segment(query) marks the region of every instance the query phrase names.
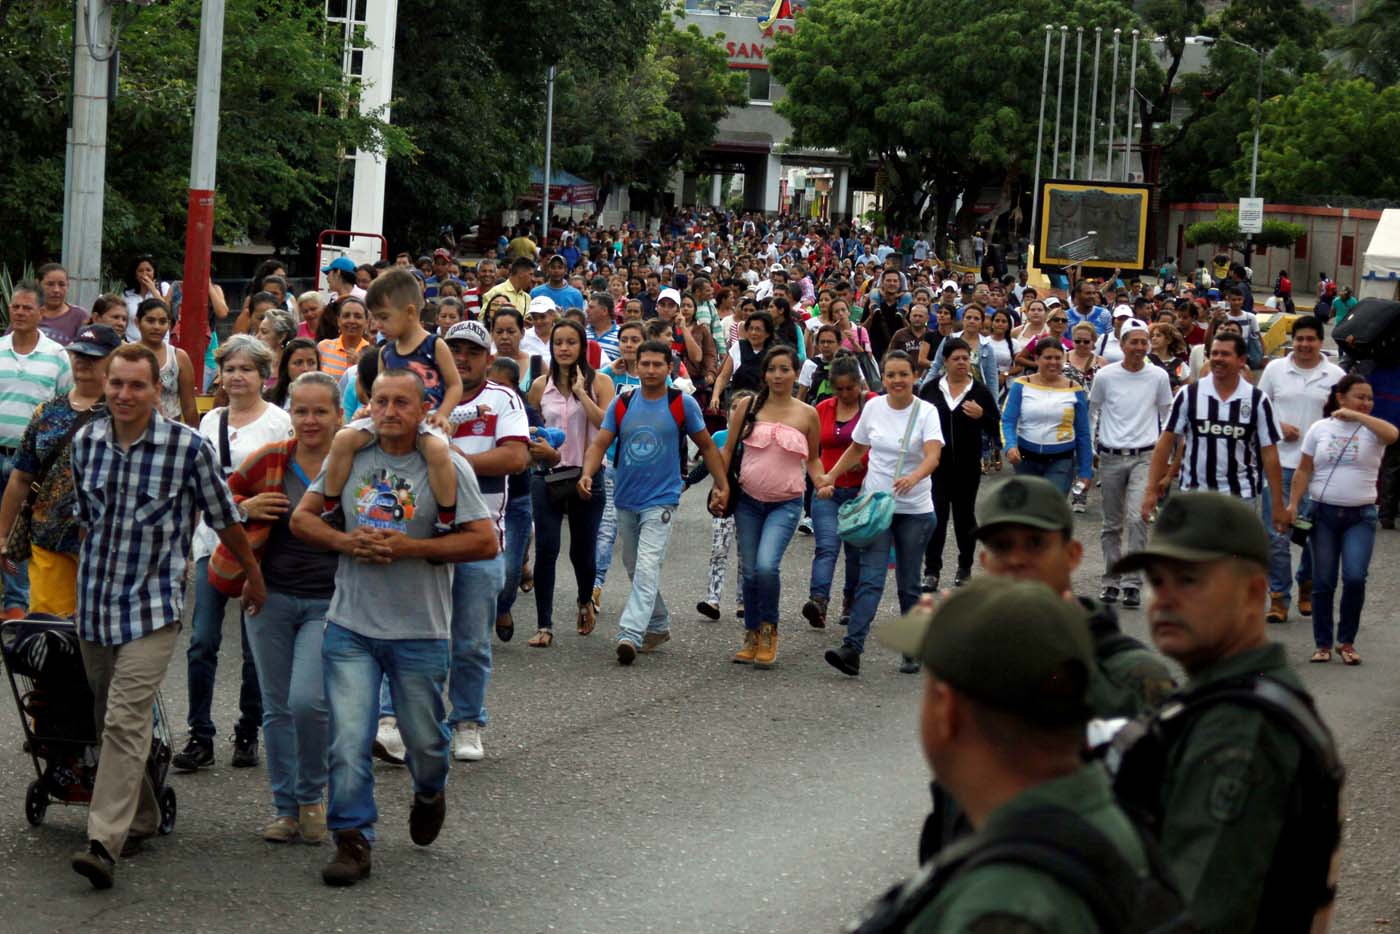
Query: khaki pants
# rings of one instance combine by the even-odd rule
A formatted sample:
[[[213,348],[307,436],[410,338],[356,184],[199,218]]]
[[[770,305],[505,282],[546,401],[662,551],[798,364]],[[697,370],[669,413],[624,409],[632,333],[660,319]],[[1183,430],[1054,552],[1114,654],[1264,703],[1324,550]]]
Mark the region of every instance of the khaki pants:
[[[159,809],[155,790],[145,769],[152,741],[154,700],[177,642],[179,624],[164,627],[149,635],[118,646],[106,646],[80,639],[81,653],[89,684],[95,697],[94,719],[98,726],[101,753],[89,811],[88,838],[99,842],[115,859],[129,833],[139,837],[156,833],[159,822]]]

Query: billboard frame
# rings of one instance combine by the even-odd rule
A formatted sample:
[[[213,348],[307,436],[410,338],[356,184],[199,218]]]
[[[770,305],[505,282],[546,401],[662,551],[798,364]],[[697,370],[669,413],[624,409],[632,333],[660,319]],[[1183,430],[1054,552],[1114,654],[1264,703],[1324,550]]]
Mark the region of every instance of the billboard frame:
[[[1039,227],[1034,236],[1037,265],[1043,268],[1061,270],[1074,265],[1082,270],[1088,269],[1110,271],[1116,267],[1123,272],[1147,272],[1150,265],[1146,254],[1153,185],[1134,182],[1091,181],[1068,179],[1043,179],[1037,194],[1037,222]],[[1116,194],[1129,194],[1140,199],[1141,209],[1139,216],[1136,257],[1134,261],[1119,263],[1097,259],[1082,261],[1057,253],[1048,242],[1050,226],[1049,202],[1052,191],[1084,191],[1101,190]]]

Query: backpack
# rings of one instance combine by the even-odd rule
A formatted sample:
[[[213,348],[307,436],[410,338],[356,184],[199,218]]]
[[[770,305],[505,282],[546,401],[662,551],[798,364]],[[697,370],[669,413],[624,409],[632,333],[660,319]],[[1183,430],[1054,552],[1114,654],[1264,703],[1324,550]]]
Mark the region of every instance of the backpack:
[[[1177,695],[1153,716],[1131,722],[1116,735],[1103,754],[1120,804],[1154,834],[1160,834],[1162,818],[1159,796],[1170,750],[1203,712],[1222,702],[1259,710],[1294,736],[1302,751],[1300,766],[1289,792],[1283,830],[1274,850],[1279,856],[1268,871],[1254,930],[1263,931],[1305,930],[1315,916],[1329,910],[1335,895],[1334,857],[1341,839],[1341,792],[1346,775],[1331,734],[1308,697],[1262,674],[1223,681]]]
[[[977,833],[947,847],[909,880],[885,892],[848,931],[864,934],[905,931],[947,885],[961,873],[988,864],[1013,863],[1041,871],[1075,893],[1091,911],[1102,934],[1187,934],[1198,930],[1172,880],[1164,859],[1152,838],[1137,832],[1150,869],[1140,877],[1102,833],[1072,811],[1054,806],[1040,806],[1016,815],[1016,821],[993,834]]]
[[[684,395],[680,390],[673,387],[667,387],[667,405],[678,428],[679,442],[679,468],[681,475],[685,477],[688,458],[686,419],[684,407]],[[618,441],[615,457],[615,469],[620,468],[624,446],[621,442],[624,419],[627,411],[629,397],[633,394],[629,392],[616,398],[614,416],[618,432]]]

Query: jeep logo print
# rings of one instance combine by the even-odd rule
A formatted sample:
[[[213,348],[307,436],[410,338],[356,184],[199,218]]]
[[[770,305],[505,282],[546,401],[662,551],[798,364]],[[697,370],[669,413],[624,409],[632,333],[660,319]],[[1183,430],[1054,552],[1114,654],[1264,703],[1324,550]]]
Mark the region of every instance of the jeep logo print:
[[[1003,487],[1000,496],[1001,505],[1004,509],[1013,510],[1020,509],[1026,504],[1028,497],[1028,492],[1024,484],[1015,480],[1007,482]]]

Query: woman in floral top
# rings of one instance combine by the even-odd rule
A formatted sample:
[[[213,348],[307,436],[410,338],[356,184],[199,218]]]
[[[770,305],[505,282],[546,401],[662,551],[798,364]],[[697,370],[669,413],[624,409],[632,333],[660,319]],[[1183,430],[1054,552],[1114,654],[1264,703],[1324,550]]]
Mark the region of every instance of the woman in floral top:
[[[10,535],[36,476],[41,480],[32,505],[28,570],[30,589],[29,613],[72,617],[76,608],[77,559],[79,540],[73,473],[70,464],[73,436],[82,425],[105,412],[103,394],[108,354],[121,343],[116,331],[104,325],[89,325],[67,346],[75,384],[71,390],[37,406],[20,443],[13,470],[0,503],[0,550],[6,570],[13,573],[19,566],[10,556]]]

